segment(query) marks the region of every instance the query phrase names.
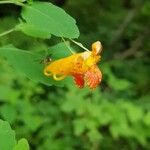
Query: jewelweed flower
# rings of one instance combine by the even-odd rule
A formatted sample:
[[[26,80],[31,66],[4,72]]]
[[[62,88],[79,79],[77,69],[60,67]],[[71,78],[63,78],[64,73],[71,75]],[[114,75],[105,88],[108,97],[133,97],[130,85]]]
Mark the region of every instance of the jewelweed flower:
[[[53,77],[53,79],[58,81],[62,80],[68,76],[72,76],[73,77],[76,84],[79,88],[83,88],[85,84],[86,85],[90,88],[93,89],[97,87],[100,83],[102,78],[102,74],[100,70],[97,65],[97,64],[100,60],[101,56],[100,55],[102,48],[101,42],[98,41],[92,44],[92,51],[86,51],[81,53],[77,53],[72,55],[65,58],[60,59],[50,62],[44,69],[44,74],[49,77]]]

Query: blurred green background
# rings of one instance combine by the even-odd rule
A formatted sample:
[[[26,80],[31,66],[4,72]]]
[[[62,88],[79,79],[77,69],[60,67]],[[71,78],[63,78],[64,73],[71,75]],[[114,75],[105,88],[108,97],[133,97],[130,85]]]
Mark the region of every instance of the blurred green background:
[[[150,88],[150,64],[149,60],[150,44],[149,36],[150,16],[150,0],[50,0],[48,1],[63,8],[68,13],[77,20],[77,24],[80,31],[80,36],[78,40],[85,46],[90,49],[91,44],[95,41],[99,40],[103,43],[102,59],[99,66],[103,74],[103,79],[101,85],[96,89],[92,91],[88,89],[78,89],[75,85],[69,84],[62,88],[53,86],[49,87],[45,85],[33,82],[12,68],[5,59],[0,56],[0,118],[9,122],[12,128],[15,130],[17,138],[25,137],[29,142],[31,150],[121,150],[148,150],[150,147],[150,96],[149,92]],[[20,48],[25,49],[40,50],[45,49],[59,40],[53,36],[51,40],[44,40],[29,37],[19,32],[14,32],[6,36],[0,37],[0,46],[6,45],[11,43]],[[13,5],[0,5],[0,33],[15,26],[18,22],[18,18],[20,14],[21,8]],[[73,47],[78,51],[82,50],[77,47]]]

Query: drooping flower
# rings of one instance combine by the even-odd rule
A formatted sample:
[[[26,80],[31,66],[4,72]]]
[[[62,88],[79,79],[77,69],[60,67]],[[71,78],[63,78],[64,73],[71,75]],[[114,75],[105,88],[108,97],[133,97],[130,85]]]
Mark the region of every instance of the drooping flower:
[[[101,56],[100,55],[101,49],[102,51],[102,46],[100,42],[98,41],[92,44],[92,51],[87,51],[80,53],[74,54],[70,56],[65,58],[59,59],[55,61],[50,62],[44,69],[44,74],[49,77],[53,77],[53,79],[58,81],[61,80],[62,80],[68,76],[73,76],[74,80],[76,84],[79,88],[83,88],[85,84],[90,88],[92,89],[97,87],[100,83],[102,78],[102,74],[100,70],[97,65],[97,64],[99,61]]]

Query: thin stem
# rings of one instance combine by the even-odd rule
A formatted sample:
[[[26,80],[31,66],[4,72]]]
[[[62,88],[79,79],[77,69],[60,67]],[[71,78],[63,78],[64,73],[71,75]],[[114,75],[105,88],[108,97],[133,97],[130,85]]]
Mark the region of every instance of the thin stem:
[[[15,29],[16,28],[11,28],[13,29],[10,29],[0,34],[0,38],[1,37],[10,33],[14,31]]]
[[[75,41],[76,40],[68,39],[83,49],[89,52],[90,51],[86,48],[80,43]]]
[[[69,51],[73,54],[75,54],[74,50],[73,52],[72,50],[67,44],[64,38],[62,36],[62,39]]]
[[[7,1],[0,1],[0,4],[13,4],[21,6],[24,6],[24,4],[20,2],[11,1],[5,0]]]
[[[15,3],[13,1],[0,1],[0,4],[4,4]]]

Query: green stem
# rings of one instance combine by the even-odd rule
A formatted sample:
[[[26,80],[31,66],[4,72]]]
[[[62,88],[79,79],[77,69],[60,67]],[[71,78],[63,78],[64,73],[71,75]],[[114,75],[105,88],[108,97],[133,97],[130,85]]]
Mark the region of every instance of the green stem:
[[[83,49],[89,52],[90,51],[86,48],[80,43],[75,41],[76,40],[68,39]]]
[[[0,38],[1,37],[10,33],[14,31],[15,29],[16,28],[11,28],[13,29],[10,29],[0,34]]]
[[[0,1],[0,4],[13,4],[21,6],[24,6],[24,4],[20,2],[11,1],[5,0],[7,1]]]
[[[4,4],[15,3],[13,1],[0,1],[0,4]]]
[[[68,49],[72,54],[75,54],[74,50],[73,52],[72,50],[67,44],[64,38],[62,37],[61,37],[63,41]]]

